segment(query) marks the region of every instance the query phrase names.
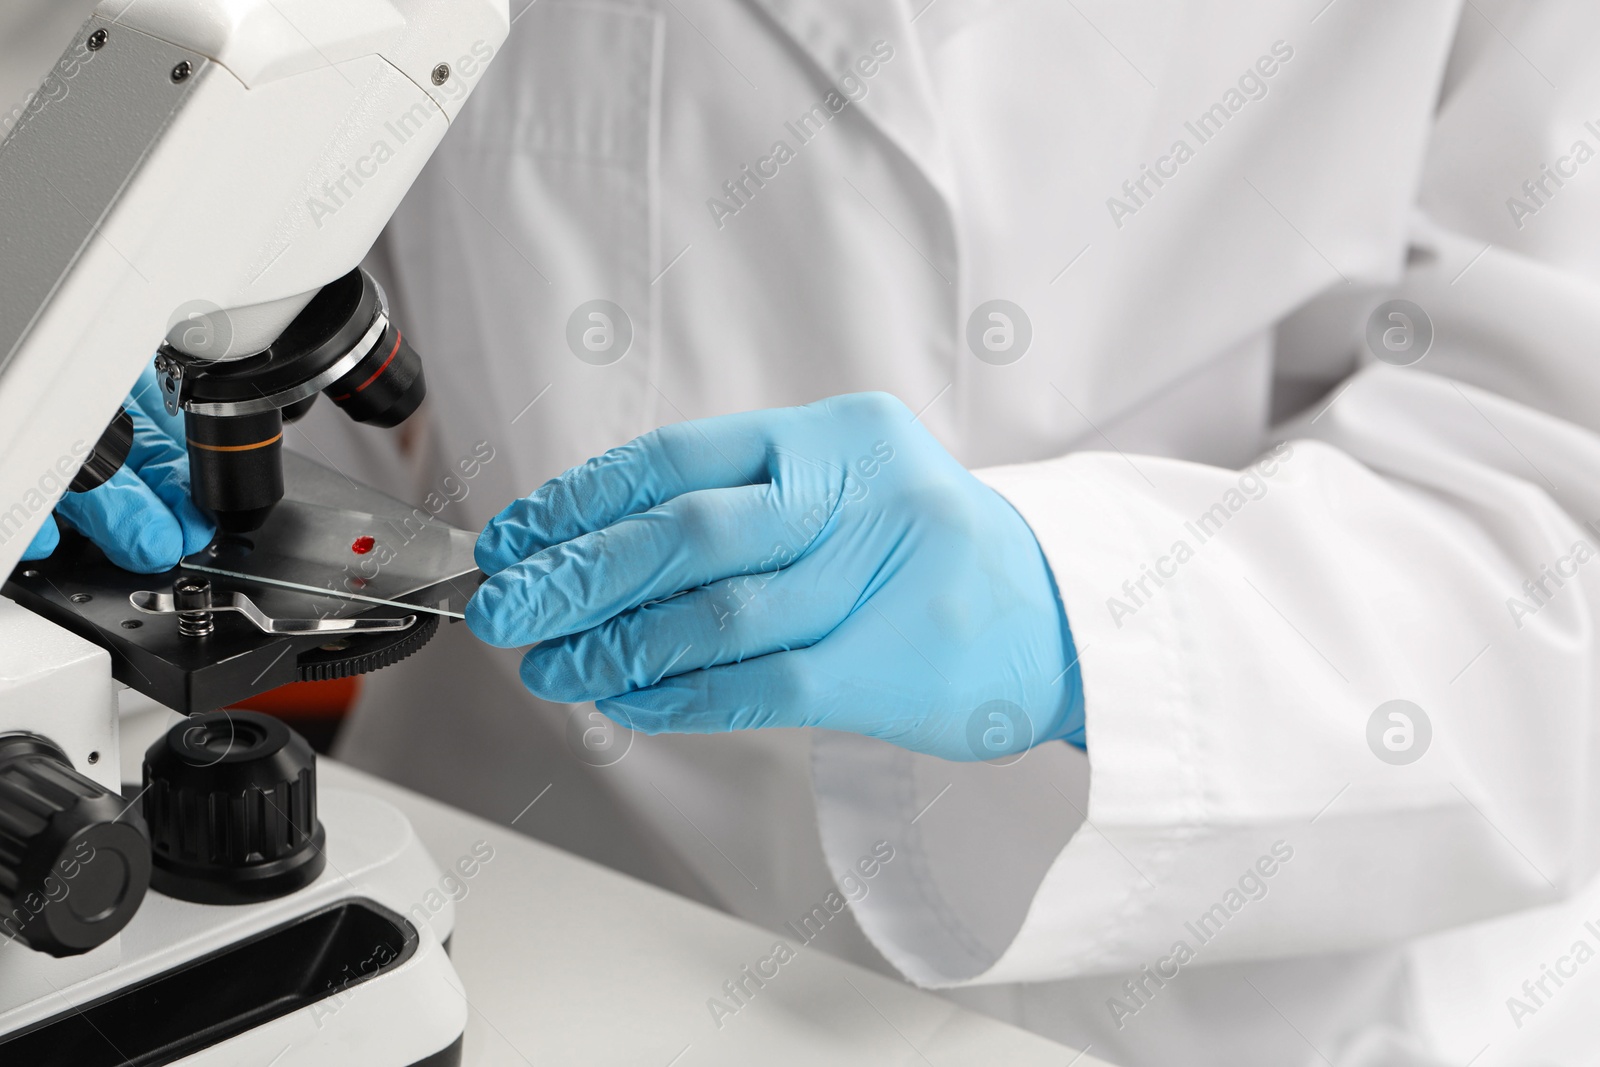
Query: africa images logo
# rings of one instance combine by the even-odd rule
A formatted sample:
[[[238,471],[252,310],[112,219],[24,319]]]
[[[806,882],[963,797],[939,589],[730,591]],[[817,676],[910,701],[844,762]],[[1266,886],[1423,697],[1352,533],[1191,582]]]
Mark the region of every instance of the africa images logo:
[[[1269,80],[1296,55],[1293,48],[1286,41],[1278,40],[1271,45],[1270,53],[1261,56],[1239,76],[1235,84],[1224,91],[1219,100],[1192,120],[1184,122],[1185,131],[1196,141],[1192,146],[1186,137],[1177,137],[1167,152],[1150,163],[1141,164],[1137,175],[1123,183],[1120,196],[1107,197],[1106,204],[1111,220],[1119,231],[1125,224],[1125,219],[1136,214],[1152,202],[1157,192],[1181,173],[1181,168],[1195,157],[1198,149],[1222,133],[1226,125],[1251,102],[1264,99],[1270,92]]]
[[[1025,355],[1031,345],[1033,334],[1031,321],[1023,309],[1013,302],[997,299],[980,304],[970,315],[966,327],[966,337],[969,348],[978,359],[991,365],[1004,366],[1017,362]]]
[[[604,299],[595,299],[582,304],[571,313],[565,327],[565,337],[569,350],[582,361],[593,366],[607,366],[621,360],[631,348],[634,336],[633,325],[625,310],[615,303]]]
[[[335,174],[307,196],[306,208],[317,229],[354,199],[367,182],[375,178],[383,167],[401,155],[401,150],[437,119],[449,120],[437,102],[429,98],[414,103],[384,123],[383,133],[360,154],[339,167]],[[470,89],[473,79],[485,69],[494,56],[494,50],[480,39],[472,45],[470,54],[459,57],[453,68],[443,64],[439,69],[445,72],[445,81],[435,81],[438,91],[452,100],[458,100]],[[434,141],[425,139],[423,143],[431,148]]]
[[[896,56],[895,50],[887,41],[879,40],[872,45],[871,54],[859,57],[852,67],[839,76],[834,87],[793,120],[784,123],[784,129],[795,139],[794,147],[785,139],[776,139],[765,156],[758,158],[753,168],[749,163],[741,165],[739,173],[722,184],[723,196],[707,198],[706,206],[718,230],[725,228],[728,219],[740,213],[768,183],[779,176],[783,168],[798,157],[798,150],[811,142],[848,106],[865,98],[869,91],[868,81]]]

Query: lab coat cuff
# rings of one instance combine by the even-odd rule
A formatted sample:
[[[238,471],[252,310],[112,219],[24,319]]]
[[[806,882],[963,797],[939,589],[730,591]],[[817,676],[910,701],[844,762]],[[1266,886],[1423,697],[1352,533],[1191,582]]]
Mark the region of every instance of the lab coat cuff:
[[[1198,746],[1177,599],[1143,595],[1131,614],[1104,601],[1105,574],[1128,574],[1137,591],[1142,561],[1158,559],[1167,549],[1149,542],[1149,532],[1170,525],[1135,512],[1148,504],[1122,486],[1101,455],[1074,458],[981,472],[977,475],[1008,500],[1031,526],[1052,569],[1081,658],[1090,774],[1087,802],[1041,778],[1015,818],[1053,820],[1078,828],[1065,847],[1041,863],[1021,862],[1018,870],[1033,870],[1022,927],[997,938],[993,925],[950,906],[918,835],[913,756],[882,743],[836,735],[819,735],[812,752],[820,834],[832,868],[840,870],[875,838],[890,841],[897,853],[870,895],[853,906],[866,935],[908,979],[927,987],[1053,979],[1114,969],[1145,948],[1140,933],[1162,872],[1170,870],[1198,824],[1203,807],[1196,767]],[[994,885],[1016,891],[998,871]]]
[[[1051,568],[1075,643],[1084,692],[1084,735],[1096,784],[1091,800],[1098,806],[1178,818],[1195,816],[1198,791],[1191,710],[1195,706],[1188,675],[1193,661],[1180,617],[1182,598],[1168,595],[1160,571],[1170,568],[1172,545],[1153,539],[1152,531],[1170,529],[1170,516],[1162,504],[1127,490],[1120,473],[1107,472],[1106,463],[1124,461],[1101,454],[1081,454],[1050,462],[978,471],[977,476],[1007,500],[1030,526]],[[1106,587],[1114,585],[1121,596],[1105,597]],[[1106,579],[1121,574],[1120,586]]]
[[[1176,574],[1171,514],[1129,457],[1081,452],[1055,461],[979,471],[977,476],[1011,503],[1032,529],[1052,570],[1077,646],[1083,685],[1090,788],[1082,825],[1044,877],[1020,935],[982,976],[984,982],[1040,980],[1116,970],[1161,947],[1167,923],[1151,921],[1171,905],[1162,889],[1194,845],[1208,817],[1203,776],[1207,764],[1199,692],[1206,688],[1192,672],[1211,668],[1192,637],[1204,620],[1186,618],[1182,591],[1168,584]]]

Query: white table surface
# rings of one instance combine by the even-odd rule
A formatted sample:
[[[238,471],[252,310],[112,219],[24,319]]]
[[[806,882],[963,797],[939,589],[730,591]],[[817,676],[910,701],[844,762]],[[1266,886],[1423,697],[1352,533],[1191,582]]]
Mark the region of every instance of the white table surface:
[[[321,782],[380,795],[403,810],[443,868],[486,840],[495,850],[458,905],[452,954],[471,1006],[465,1060],[466,1067],[522,1067],[561,1064],[703,1067],[720,1064],[803,1065],[1038,1065],[1104,1067],[1103,1062],[789,940],[798,955],[718,1029],[706,1002],[743,968],[770,954],[777,935],[324,758],[318,762]]]

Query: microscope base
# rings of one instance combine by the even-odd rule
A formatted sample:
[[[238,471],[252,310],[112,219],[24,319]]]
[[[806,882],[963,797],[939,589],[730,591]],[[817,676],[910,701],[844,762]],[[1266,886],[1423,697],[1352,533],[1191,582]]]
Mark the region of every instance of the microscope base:
[[[221,906],[188,903],[152,892],[119,938],[84,958],[56,960],[12,943],[0,948],[0,1060],[42,1067],[122,1067],[271,1065],[275,1067],[458,1067],[469,1007],[444,947],[455,921],[449,898],[440,888],[440,872],[403,815],[383,801],[352,791],[325,789],[319,804],[326,835],[327,868],[313,884],[287,897],[255,905]],[[82,978],[84,961],[100,955],[98,972]]]

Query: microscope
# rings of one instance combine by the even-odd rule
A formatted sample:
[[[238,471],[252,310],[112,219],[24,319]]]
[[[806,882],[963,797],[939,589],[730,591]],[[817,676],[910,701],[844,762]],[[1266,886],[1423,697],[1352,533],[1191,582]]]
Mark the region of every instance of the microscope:
[[[469,1004],[447,954],[454,912],[429,900],[441,874],[397,809],[359,792],[319,789],[310,745],[277,719],[222,708],[291,680],[343,677],[382,667],[420,647],[472,592],[471,536],[283,450],[283,428],[323,397],[357,421],[392,427],[415,411],[426,389],[423,367],[376,281],[358,267],[510,31],[506,0],[103,0],[0,146],[0,574],[9,574],[0,599],[0,1063],[45,1067],[192,1065],[454,1067],[460,1060]],[[183,415],[195,502],[217,519],[218,540],[165,575],[126,574],[70,529],[48,560],[18,561],[64,491],[85,492],[114,476],[134,445],[125,399],[152,357],[165,411]],[[132,767],[121,766],[117,694],[130,687],[183,715]],[[334,560],[388,530],[405,529],[404,549],[378,573],[352,579]]]

